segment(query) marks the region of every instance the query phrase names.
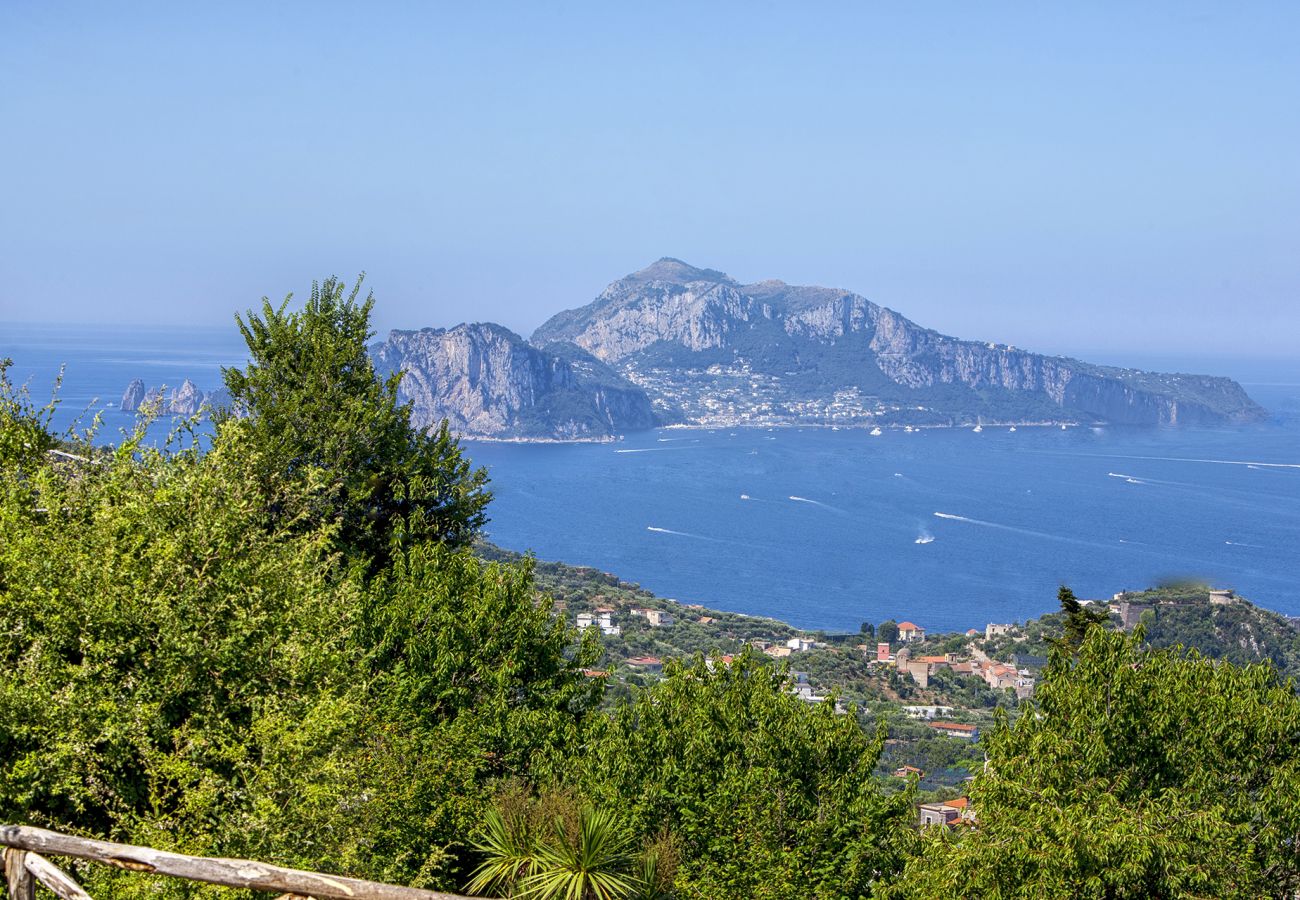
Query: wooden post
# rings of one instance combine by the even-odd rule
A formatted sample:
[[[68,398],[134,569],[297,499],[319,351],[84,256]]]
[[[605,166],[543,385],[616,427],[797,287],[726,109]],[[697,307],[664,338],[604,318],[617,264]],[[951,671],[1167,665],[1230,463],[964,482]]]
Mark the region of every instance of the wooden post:
[[[22,850],[8,846],[4,852],[4,866],[9,900],[34,900],[35,890],[35,882],[26,867],[26,853]]]
[[[37,853],[26,853],[25,868],[37,880],[63,900],[93,900],[71,877]]]

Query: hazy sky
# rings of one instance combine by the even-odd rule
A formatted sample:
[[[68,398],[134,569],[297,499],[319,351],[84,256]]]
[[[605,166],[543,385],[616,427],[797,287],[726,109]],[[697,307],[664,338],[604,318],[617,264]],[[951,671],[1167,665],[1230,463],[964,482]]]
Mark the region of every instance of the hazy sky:
[[[1300,357],[1300,3],[862,4],[85,3],[5,0],[0,3],[0,320],[221,323],[265,294],[305,293],[314,277],[367,271],[382,329],[495,319],[525,334],[555,311],[588,302],[610,281],[667,254],[750,281],[770,277],[850,288],[940,331],[1054,352],[1180,350]]]

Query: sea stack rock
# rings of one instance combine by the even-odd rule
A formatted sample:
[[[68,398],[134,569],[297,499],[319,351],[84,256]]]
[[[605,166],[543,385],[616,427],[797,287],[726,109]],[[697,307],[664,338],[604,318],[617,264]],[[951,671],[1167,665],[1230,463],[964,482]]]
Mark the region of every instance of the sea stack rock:
[[[198,412],[205,402],[205,394],[201,391],[187,378],[179,388],[172,391],[168,401],[167,408],[170,413],[181,415],[192,415]]]
[[[123,394],[118,408],[124,412],[134,412],[138,410],[145,397],[145,386],[142,380],[137,378],[130,382]]]

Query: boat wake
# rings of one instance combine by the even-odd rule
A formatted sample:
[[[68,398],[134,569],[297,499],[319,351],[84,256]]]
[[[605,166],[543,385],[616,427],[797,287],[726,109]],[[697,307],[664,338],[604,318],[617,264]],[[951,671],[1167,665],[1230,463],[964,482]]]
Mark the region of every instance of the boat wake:
[[[808,504],[842,515],[850,515],[847,511],[823,502],[795,495],[791,495],[787,498],[791,501]]]
[[[736,543],[726,540],[693,533],[686,532],[654,526],[647,526],[646,530],[655,533],[691,538],[692,539],[718,543]]]
[[[1184,462],[1208,464],[1243,466],[1249,468],[1300,469],[1300,463],[1272,463],[1268,462],[1197,458],[1167,457],[1142,456],[1112,455],[1106,458]]]
[[[1018,527],[942,512],[935,512],[934,516],[940,518],[1023,535],[1077,545],[1093,547],[1101,547],[1106,546],[1095,542]]]
[[[666,535],[674,537],[682,537],[694,540],[744,547],[760,548],[764,545],[716,537],[649,525],[646,530],[653,533]]]

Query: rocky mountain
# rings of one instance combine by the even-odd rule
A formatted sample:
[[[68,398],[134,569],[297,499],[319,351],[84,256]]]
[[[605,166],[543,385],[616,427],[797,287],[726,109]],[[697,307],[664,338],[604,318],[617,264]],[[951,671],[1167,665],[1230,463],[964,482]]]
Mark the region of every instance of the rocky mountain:
[[[1245,423],[1267,415],[1233,380],[1218,377],[1159,373],[1094,365],[1072,359],[1035,354],[1006,345],[959,340],[919,326],[895,312],[846,290],[789,285],[777,280],[743,285],[721,272],[667,258],[613,283],[589,305],[557,314],[532,334],[533,345],[571,344],[587,352],[647,392],[662,419],[703,425],[842,424],[958,424],[984,422],[1073,422],[1151,425]]]
[[[136,412],[143,406],[156,401],[160,407],[159,412],[164,414],[183,415],[194,415],[206,404],[216,404],[224,396],[222,392],[205,392],[197,388],[189,379],[185,379],[180,387],[172,390],[164,396],[164,387],[146,388],[142,379],[137,378],[130,383],[124,392],[119,405],[119,410],[123,412]]]
[[[392,331],[386,340],[370,348],[380,372],[405,371],[399,390],[400,398],[413,404],[413,422],[423,427],[434,427],[445,417],[454,431],[466,437],[573,440],[607,439],[624,432],[654,427],[658,421],[646,394],[599,360],[573,345],[537,348],[509,330],[495,324],[463,324],[447,330],[428,328],[417,331]]]
[[[147,394],[143,380],[137,378],[130,383],[124,392],[119,405],[120,410],[126,412],[133,412],[137,411],[146,398]]]

